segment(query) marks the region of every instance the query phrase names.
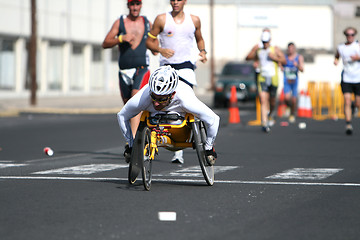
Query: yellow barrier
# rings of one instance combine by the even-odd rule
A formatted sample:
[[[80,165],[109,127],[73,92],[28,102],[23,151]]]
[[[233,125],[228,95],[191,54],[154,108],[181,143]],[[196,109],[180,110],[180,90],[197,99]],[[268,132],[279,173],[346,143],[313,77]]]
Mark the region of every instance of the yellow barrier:
[[[344,102],[343,95],[340,84],[335,84],[332,88],[332,85],[328,82],[319,82],[309,81],[307,86],[307,90],[309,94],[311,100],[311,104],[313,113],[313,119],[317,120],[334,119],[345,119],[344,110]],[[249,120],[248,125],[261,125],[261,111],[259,98],[257,96],[256,101],[256,120],[250,121]],[[360,117],[360,108],[357,116]],[[353,94],[352,98],[353,102],[355,98]]]
[[[338,84],[337,84],[334,89],[333,99],[332,110],[332,115],[334,119],[341,118],[341,119],[345,118],[344,111],[344,101],[343,94],[341,88],[342,87]]]
[[[332,119],[336,119],[340,118],[341,119],[345,118],[344,113],[344,102],[343,95],[340,84],[335,84],[333,88],[329,82],[317,82],[310,81],[308,84],[308,91],[311,98],[312,105],[313,109],[313,118],[316,120],[322,120],[331,118]],[[352,98],[353,102],[355,98],[353,94]],[[357,116],[360,117],[360,111]]]
[[[308,92],[311,99],[311,102],[313,110],[313,117],[317,116],[318,114],[318,108],[315,106],[319,105],[317,103],[317,93],[318,91],[316,83],[311,81],[312,82],[308,82]]]

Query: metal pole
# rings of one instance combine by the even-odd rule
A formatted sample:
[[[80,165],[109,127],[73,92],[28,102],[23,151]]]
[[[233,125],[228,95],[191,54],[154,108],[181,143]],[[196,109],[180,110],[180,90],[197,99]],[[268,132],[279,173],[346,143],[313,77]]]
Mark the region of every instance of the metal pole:
[[[36,8],[36,0],[31,0],[31,34],[29,50],[29,59],[30,63],[29,65],[30,69],[31,87],[31,94],[30,103],[31,105],[35,105],[37,104],[36,93],[37,89],[36,72],[36,63],[37,43],[37,37]]]

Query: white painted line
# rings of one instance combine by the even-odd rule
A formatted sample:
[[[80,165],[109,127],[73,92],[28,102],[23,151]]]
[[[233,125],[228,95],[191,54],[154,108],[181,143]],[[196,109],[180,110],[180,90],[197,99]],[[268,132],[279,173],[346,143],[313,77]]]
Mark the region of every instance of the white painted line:
[[[218,181],[215,181],[215,183],[219,183],[238,184],[247,184],[266,185],[298,185],[317,186],[343,186],[356,187],[360,187],[360,183],[333,183],[309,182],[282,182],[262,181],[233,181],[222,180]]]
[[[158,217],[160,221],[176,221],[176,212],[158,212]]]
[[[266,177],[266,178],[271,179],[290,179],[309,180],[321,180],[329,177],[338,172],[343,170],[344,169],[336,168],[294,168],[285,171],[281,173],[277,173],[277,174]]]
[[[27,160],[26,162],[31,163],[41,162],[44,161],[53,161],[63,159],[68,159],[84,156],[88,155],[84,153],[80,153],[78,154],[67,155],[65,156],[53,157],[49,158],[49,157],[38,159]]]
[[[27,166],[27,164],[16,164],[4,163],[0,163],[0,169],[12,167],[16,167]]]
[[[127,178],[108,178],[82,177],[62,177],[42,176],[0,176],[0,179],[7,180],[71,180],[90,181],[120,181],[127,180]]]
[[[27,160],[26,162],[30,163],[46,161],[51,161],[63,159],[69,159],[81,157],[89,155],[90,154],[84,153],[76,153],[78,154],[74,154],[62,156],[57,156],[49,158],[49,157],[38,159]],[[119,148],[107,148],[109,149],[104,149],[96,151],[94,152],[100,154],[106,152],[110,152],[115,151]]]
[[[261,181],[250,181],[228,180],[216,180],[215,183],[220,184],[243,184],[266,185],[294,185],[317,186],[335,186],[356,187],[360,187],[360,183],[339,183],[305,182],[283,182]],[[91,181],[128,181],[128,178],[107,178],[85,177],[61,177],[39,176],[0,176],[0,180],[59,180],[68,180]],[[152,179],[153,182],[168,182],[201,183],[205,183],[205,180],[193,179]]]
[[[179,170],[173,171],[169,173],[157,174],[153,174],[153,176],[162,176],[181,177],[201,177],[202,179],[203,175],[200,166],[191,166],[193,167],[184,168]],[[214,173],[216,174],[235,169],[239,167],[240,166],[214,166]]]
[[[32,173],[33,174],[42,174],[44,175],[49,174],[70,175],[74,174],[75,175],[88,175],[99,172],[108,171],[120,168],[126,168],[129,166],[126,164],[89,164],[91,165],[86,165],[70,167],[62,168],[36,172]]]

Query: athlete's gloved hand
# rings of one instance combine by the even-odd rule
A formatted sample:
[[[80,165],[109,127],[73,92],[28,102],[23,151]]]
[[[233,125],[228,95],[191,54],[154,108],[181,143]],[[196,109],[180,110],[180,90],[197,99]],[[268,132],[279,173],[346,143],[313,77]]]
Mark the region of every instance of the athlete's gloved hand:
[[[205,150],[205,154],[207,158],[207,160],[210,165],[214,165],[217,158],[217,154],[214,148],[210,149],[212,150]]]
[[[124,155],[126,163],[129,163],[131,158],[132,147],[129,147],[128,143],[127,145],[126,143],[125,148]]]

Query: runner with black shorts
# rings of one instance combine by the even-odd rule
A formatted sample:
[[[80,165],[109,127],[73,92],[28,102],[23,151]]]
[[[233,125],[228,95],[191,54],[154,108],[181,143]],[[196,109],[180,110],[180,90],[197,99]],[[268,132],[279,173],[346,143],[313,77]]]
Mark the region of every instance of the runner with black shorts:
[[[357,31],[354,27],[349,27],[344,30],[344,34],[346,37],[346,42],[339,45],[336,52],[335,57],[334,64],[337,65],[341,56],[343,63],[343,70],[341,76],[341,85],[342,91],[344,95],[344,100],[345,106],[344,108],[346,124],[346,134],[350,136],[353,132],[353,127],[351,122],[353,113],[352,106],[352,93],[356,94],[355,95],[355,107],[358,108],[360,107],[360,46],[359,42],[355,38],[356,33],[357,35]]]

